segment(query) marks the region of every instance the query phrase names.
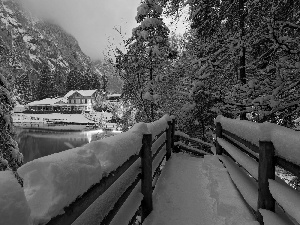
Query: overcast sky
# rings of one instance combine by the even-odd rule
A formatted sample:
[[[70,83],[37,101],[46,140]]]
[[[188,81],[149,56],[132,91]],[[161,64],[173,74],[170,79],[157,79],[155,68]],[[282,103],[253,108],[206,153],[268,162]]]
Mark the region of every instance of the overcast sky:
[[[97,59],[102,58],[103,51],[107,51],[107,46],[111,43],[118,45],[122,40],[121,36],[113,29],[114,27],[121,28],[122,34],[126,35],[126,38],[130,37],[132,28],[137,26],[135,19],[137,6],[138,7],[141,0],[22,0],[35,15],[51,20],[61,26],[69,33],[73,35],[78,41],[80,46],[84,53],[88,55],[93,59]]]

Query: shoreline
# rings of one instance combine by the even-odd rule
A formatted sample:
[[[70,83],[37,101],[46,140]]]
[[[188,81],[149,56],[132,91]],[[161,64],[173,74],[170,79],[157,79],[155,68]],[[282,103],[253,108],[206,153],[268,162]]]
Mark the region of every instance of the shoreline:
[[[77,124],[59,125],[50,125],[50,126],[42,124],[41,126],[36,126],[40,124],[34,123],[36,124],[33,124],[29,123],[29,126],[23,126],[19,123],[14,123],[14,125],[16,128],[32,130],[42,130],[47,131],[66,132],[79,132],[93,130],[93,129],[91,126],[90,128],[85,125]]]

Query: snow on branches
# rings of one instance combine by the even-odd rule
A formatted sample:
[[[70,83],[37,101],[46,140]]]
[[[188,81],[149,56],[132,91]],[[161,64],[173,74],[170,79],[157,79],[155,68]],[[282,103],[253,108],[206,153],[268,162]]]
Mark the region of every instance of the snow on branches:
[[[9,170],[16,171],[19,166],[23,164],[23,157],[18,148],[17,142],[13,138],[14,134],[11,113],[14,103],[10,96],[10,93],[8,89],[9,85],[4,76],[5,72],[4,70],[0,70],[0,171]],[[15,173],[16,177],[19,178],[17,174]],[[21,179],[19,179],[19,180],[21,184]]]

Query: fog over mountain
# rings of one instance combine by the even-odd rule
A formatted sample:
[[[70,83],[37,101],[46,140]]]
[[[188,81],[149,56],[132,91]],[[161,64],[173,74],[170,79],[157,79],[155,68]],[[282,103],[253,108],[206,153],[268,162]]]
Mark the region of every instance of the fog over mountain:
[[[122,40],[119,34],[112,28],[116,27],[121,28],[123,34],[127,34],[128,38],[131,34],[131,30],[136,26],[135,17],[137,8],[140,2],[140,0],[89,0],[17,0],[22,3],[24,7],[34,15],[51,22],[59,25],[66,31],[76,38],[83,52],[92,58],[93,60],[101,58],[103,51],[106,51],[106,47],[111,43],[118,45]]]

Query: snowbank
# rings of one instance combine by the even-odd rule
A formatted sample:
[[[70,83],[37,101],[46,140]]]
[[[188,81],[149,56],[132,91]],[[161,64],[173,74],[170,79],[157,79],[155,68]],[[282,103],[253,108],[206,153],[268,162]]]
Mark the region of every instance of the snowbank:
[[[24,187],[25,195],[31,210],[31,214],[34,224],[37,224],[49,221],[53,217],[64,212],[63,208],[71,203],[79,196],[86,192],[90,187],[101,179],[102,175],[101,166],[96,157],[94,152],[83,147],[72,149],[57,153],[28,162],[18,169],[19,174],[24,180]]]
[[[25,197],[24,192],[14,175],[12,171],[0,171],[0,223],[4,225],[16,225],[20,224],[25,225],[31,225],[30,213],[30,209],[27,202]]]

